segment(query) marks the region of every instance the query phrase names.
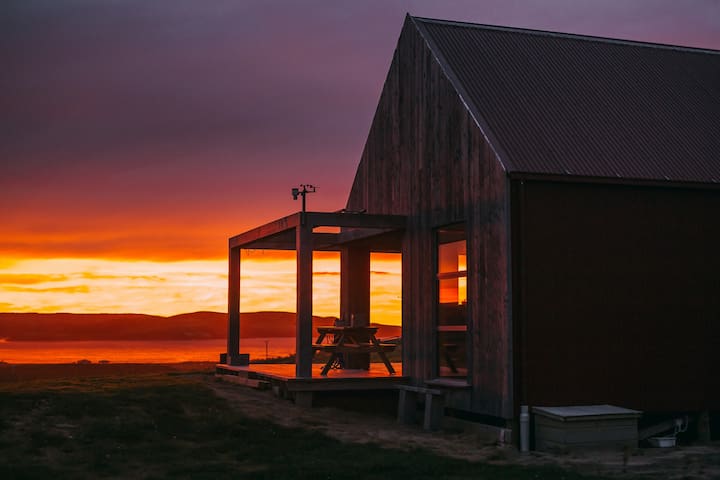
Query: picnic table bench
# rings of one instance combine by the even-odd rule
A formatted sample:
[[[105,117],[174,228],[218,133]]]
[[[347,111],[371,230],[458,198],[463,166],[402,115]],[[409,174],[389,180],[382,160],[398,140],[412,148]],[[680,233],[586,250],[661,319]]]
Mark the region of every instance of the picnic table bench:
[[[397,345],[388,343],[381,343],[376,337],[377,327],[357,326],[349,327],[337,326],[317,327],[319,335],[313,346],[313,352],[320,351],[331,353],[330,358],[321,371],[321,375],[325,376],[341,357],[342,353],[377,353],[390,374],[395,374],[395,370],[385,354],[394,350]]]

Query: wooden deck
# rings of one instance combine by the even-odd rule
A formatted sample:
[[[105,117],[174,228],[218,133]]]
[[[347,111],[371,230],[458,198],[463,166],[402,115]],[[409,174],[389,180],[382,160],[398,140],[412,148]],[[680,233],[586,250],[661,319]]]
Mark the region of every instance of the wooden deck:
[[[295,377],[295,364],[252,364],[248,366],[231,366],[224,364],[216,364],[216,370],[219,375],[227,375],[244,377],[253,380],[266,381],[289,392],[337,391],[350,390],[368,390],[391,389],[394,385],[408,382],[408,377],[402,375],[402,363],[392,363],[393,367],[397,373],[393,375],[389,374],[383,363],[370,363],[370,370],[336,369],[331,369],[325,377],[320,375],[323,364],[313,364],[313,377]]]

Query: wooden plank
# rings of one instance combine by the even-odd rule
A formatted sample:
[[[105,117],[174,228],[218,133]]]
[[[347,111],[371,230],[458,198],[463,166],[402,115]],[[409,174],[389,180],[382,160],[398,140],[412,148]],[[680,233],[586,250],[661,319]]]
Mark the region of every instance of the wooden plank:
[[[442,390],[416,386],[412,385],[398,385],[395,387],[399,390],[402,390],[425,394],[438,395],[443,395],[444,393]]]
[[[297,248],[296,254],[297,260],[297,274],[296,279],[297,285],[296,289],[297,295],[296,322],[296,377],[312,377],[312,371],[313,341],[312,318],[312,285],[312,254],[313,250],[312,241],[312,225],[306,224],[296,226]]]
[[[232,365],[239,356],[240,313],[240,249],[230,247],[229,252],[228,289],[228,324],[227,347],[227,362]]]
[[[345,344],[340,346],[325,344],[313,344],[312,347],[314,350],[326,352],[337,352],[359,354],[377,353],[379,349],[384,352],[393,352],[397,346],[393,344],[380,344],[377,346],[370,344]],[[352,369],[357,368],[365,368],[363,367],[347,367]]]
[[[295,250],[296,246],[295,230],[290,230],[279,234],[264,238],[259,239],[243,246],[242,248],[262,250]],[[343,242],[339,234],[329,233],[313,233],[313,242],[314,250],[331,251],[339,251]]]
[[[429,431],[437,430],[441,424],[444,411],[444,399],[442,395],[437,395],[430,392],[425,392],[425,406],[423,426],[424,430]]]
[[[361,233],[345,234],[346,238],[342,239],[339,234],[317,233],[313,235],[317,242],[316,249],[335,248],[342,242],[356,240],[355,236],[365,237],[405,228],[406,218],[401,215],[377,215],[346,213],[307,212],[304,215],[304,223],[313,227],[326,226],[368,229]],[[303,222],[302,213],[298,212],[244,232],[229,239],[230,248],[237,247],[265,249],[294,249],[294,239],[291,232],[296,226]]]
[[[401,388],[398,394],[398,402],[397,423],[402,424],[411,424],[415,422],[417,409],[417,393],[411,390],[403,389]],[[403,387],[401,385],[397,385],[397,387]]]
[[[340,288],[341,292],[340,313],[343,320],[349,322],[354,314],[356,322],[361,322],[352,326],[365,326],[370,324],[370,251],[366,249],[348,247],[341,250],[341,271]]]
[[[241,385],[260,390],[265,390],[269,389],[270,385],[268,381],[261,380],[248,378],[244,376],[223,374],[216,374],[215,377],[225,382]]]
[[[368,249],[350,247],[341,250],[340,309],[341,319],[346,322],[351,322],[353,326],[367,326],[370,322],[370,253]],[[348,368],[367,368],[370,360],[369,355],[358,351],[358,355],[349,355],[346,364]]]
[[[328,376],[326,377],[313,377],[312,379],[302,378],[294,378],[286,380],[287,390],[291,392],[300,391],[357,391],[380,390],[392,390],[397,383],[408,382],[408,377],[404,376],[393,376],[361,378],[339,377]]]
[[[298,212],[255,228],[235,236],[229,239],[230,248],[245,246],[254,242],[283,232],[294,228],[300,224],[300,213]]]
[[[437,338],[436,325],[437,291],[435,272],[435,232],[438,227],[464,221],[468,232],[468,319],[469,350],[468,359],[470,388],[455,395],[459,404],[469,404],[474,412],[506,418],[512,417],[513,404],[511,382],[513,365],[509,310],[508,264],[509,223],[506,176],[486,138],[423,38],[409,21],[403,28],[378,105],[347,204],[349,210],[366,210],[368,214],[407,215],[407,221],[402,248],[403,294],[403,371],[417,384],[437,377]]]
[[[342,231],[338,236],[337,242],[341,244],[347,244],[353,242],[358,242],[362,240],[371,239],[374,237],[385,236],[389,233],[397,231],[396,229],[361,228],[352,228],[354,229]]]
[[[319,212],[307,212],[306,216],[307,222],[315,227],[322,226],[333,226],[349,228],[395,229],[401,229],[405,227],[407,219],[402,215],[377,214],[359,213],[341,213]]]

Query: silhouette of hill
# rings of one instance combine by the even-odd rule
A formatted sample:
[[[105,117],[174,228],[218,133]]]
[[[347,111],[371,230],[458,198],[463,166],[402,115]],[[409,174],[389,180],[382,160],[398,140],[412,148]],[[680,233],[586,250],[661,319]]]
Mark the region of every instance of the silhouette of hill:
[[[201,311],[167,317],[142,314],[85,314],[63,313],[46,314],[42,313],[0,313],[0,339],[11,341],[67,341],[90,340],[180,340],[226,338],[227,334],[227,313]],[[295,337],[295,314],[286,312],[251,312],[241,314],[241,336],[246,338],[271,337]],[[390,326],[379,326],[378,337],[400,336],[400,328]],[[335,317],[313,317],[313,326],[332,325]]]

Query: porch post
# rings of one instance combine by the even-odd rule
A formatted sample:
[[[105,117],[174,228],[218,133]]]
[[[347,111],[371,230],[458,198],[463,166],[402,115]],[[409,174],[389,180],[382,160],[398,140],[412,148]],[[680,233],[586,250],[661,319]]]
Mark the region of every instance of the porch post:
[[[370,252],[367,248],[351,247],[341,249],[341,318],[348,321],[354,316],[353,326],[367,326],[370,322]],[[346,368],[361,369],[369,369],[369,354],[347,355]]]
[[[229,249],[229,264],[228,287],[228,324],[227,347],[227,357],[226,361],[228,365],[232,365],[237,364],[239,357],[240,308],[240,255],[241,249],[238,247]]]
[[[313,354],[312,345],[313,336],[312,323],[312,256],[313,252],[312,233],[312,225],[307,225],[304,218],[296,228],[297,281],[296,298],[296,377],[312,377],[312,358]]]
[[[357,326],[364,326],[369,324],[370,304],[370,252],[367,248],[347,247],[341,250],[341,318],[349,320],[351,314],[355,314]]]

